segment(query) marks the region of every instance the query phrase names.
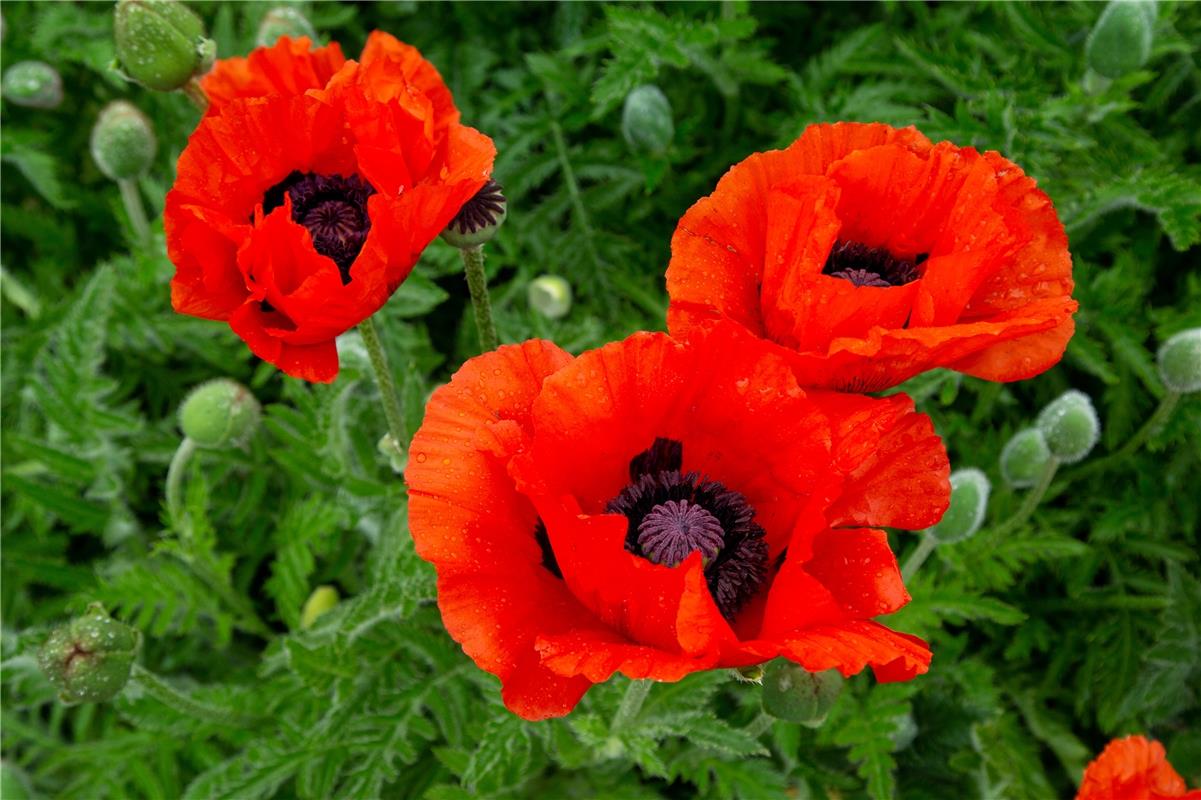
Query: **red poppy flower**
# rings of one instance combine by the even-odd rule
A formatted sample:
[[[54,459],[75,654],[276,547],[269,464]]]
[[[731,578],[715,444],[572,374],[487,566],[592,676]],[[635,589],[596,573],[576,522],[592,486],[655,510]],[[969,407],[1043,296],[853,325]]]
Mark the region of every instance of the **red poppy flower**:
[[[1167,800],[1177,798],[1188,800],[1201,800],[1201,789],[1189,791],[1183,779],[1166,760],[1165,749],[1159,743],[1137,735],[1111,741],[1100,755],[1087,766],[1076,800]]]
[[[641,333],[574,358],[547,341],[530,341],[473,358],[431,398],[406,471],[411,529],[418,553],[437,567],[440,609],[448,630],[480,667],[500,677],[506,706],[530,720],[569,712],[589,686],[616,673],[673,682],[696,670],[752,665],[782,655],[815,672],[836,668],[846,676],[871,665],[880,680],[904,680],[926,671],[931,654],[922,640],[890,630],[870,618],[895,611],[909,600],[884,532],[869,526],[920,528],[937,522],[949,502],[948,458],[928,419],[903,394],[884,399],[801,390],[787,364],[731,325],[684,346],[662,334]]]
[[[168,252],[178,271],[172,282],[172,305],[181,313],[227,322],[255,354],[294,376],[314,381],[331,381],[339,371],[335,338],[379,309],[409,273],[423,250],[489,179],[496,150],[488,137],[458,123],[458,111],[433,67],[412,48],[383,33],[372,34],[360,62],[343,62],[336,45],[310,52],[307,40],[287,40],[217,67],[204,81],[215,102],[179,159],[177,181],[167,198],[165,216]]]
[[[730,319],[773,344],[793,365],[802,384],[858,391],[881,390],[934,367],[946,367],[991,380],[1008,381],[1029,378],[1058,362],[1073,331],[1071,262],[1065,233],[1050,201],[1020,169],[997,153],[932,143],[912,128],[898,130],[881,124],[812,125],[787,149],[756,154],[730,169],[711,195],[699,201],[683,217],[674,236],[667,278],[670,332],[677,337],[717,319]]]

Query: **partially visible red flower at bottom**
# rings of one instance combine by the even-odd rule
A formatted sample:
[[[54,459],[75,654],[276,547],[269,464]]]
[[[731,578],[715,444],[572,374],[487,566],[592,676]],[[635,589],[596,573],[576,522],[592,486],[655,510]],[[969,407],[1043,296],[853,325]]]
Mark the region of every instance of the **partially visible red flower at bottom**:
[[[1201,800],[1201,789],[1188,790],[1183,779],[1167,761],[1165,750],[1161,744],[1137,735],[1111,741],[1100,755],[1086,768],[1076,800],[1175,800],[1179,798],[1186,800]]]
[[[781,655],[814,672],[837,668],[846,676],[871,666],[880,680],[906,680],[926,671],[932,654],[921,639],[891,630],[871,618],[896,611],[909,600],[883,526],[917,529],[937,522],[949,502],[948,458],[929,420],[902,394],[883,399],[801,390],[787,363],[730,325],[686,346],[660,334],[641,333],[574,358],[549,342],[531,341],[473,358],[431,400],[412,445],[407,478],[411,532],[418,553],[437,567],[439,604],[446,628],[478,666],[500,677],[507,708],[530,720],[569,713],[589,686],[620,672],[631,678],[676,681],[697,670],[754,665]]]

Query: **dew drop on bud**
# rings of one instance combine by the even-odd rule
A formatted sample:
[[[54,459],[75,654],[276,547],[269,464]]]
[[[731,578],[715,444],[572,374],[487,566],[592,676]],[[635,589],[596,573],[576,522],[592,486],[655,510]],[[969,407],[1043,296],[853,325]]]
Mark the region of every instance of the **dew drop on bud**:
[[[40,61],[21,61],[5,69],[0,87],[4,98],[15,105],[41,109],[55,109],[61,104],[63,97],[63,89],[60,74],[50,65]]]
[[[111,618],[99,604],[92,604],[83,615],[52,631],[38,652],[38,664],[50,683],[58,690],[60,699],[65,703],[104,702],[116,696],[128,681],[141,638],[138,631]]]

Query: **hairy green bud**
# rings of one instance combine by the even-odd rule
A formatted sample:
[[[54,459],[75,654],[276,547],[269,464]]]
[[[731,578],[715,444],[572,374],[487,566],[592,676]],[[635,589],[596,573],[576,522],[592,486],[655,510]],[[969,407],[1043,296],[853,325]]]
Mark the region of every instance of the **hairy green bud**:
[[[503,194],[501,185],[494,180],[489,180],[459,211],[441,235],[442,239],[456,248],[463,249],[478,247],[492,240],[507,217],[507,201]]]
[[[119,0],[114,10],[114,28],[118,64],[128,78],[152,90],[169,91],[181,88],[192,78],[205,72],[211,67],[215,56],[215,42],[206,38],[202,20],[186,6],[176,0]]]
[[[60,698],[64,703],[104,702],[117,695],[127,683],[141,639],[138,631],[111,618],[99,604],[92,604],[82,616],[52,631],[38,653],[39,666],[50,682],[58,689]]]
[[[1100,421],[1090,398],[1079,390],[1069,390],[1047,405],[1038,416],[1036,425],[1043,434],[1051,454],[1060,461],[1067,464],[1079,462],[1089,454],[1096,444],[1100,434]]]
[[[563,277],[556,275],[543,275],[530,282],[527,292],[529,305],[536,311],[549,319],[556,320],[565,316],[570,312],[572,305],[572,291],[571,286]]]
[[[767,664],[763,677],[762,707],[767,713],[778,718],[815,728],[821,725],[841,693],[843,679],[837,669],[814,673],[784,659],[777,659]]]
[[[1162,381],[1169,390],[1176,393],[1185,394],[1201,391],[1201,328],[1194,328],[1179,332],[1166,340],[1159,349],[1157,360],[1159,373]]]
[[[941,520],[929,530],[938,541],[945,544],[959,542],[970,538],[980,529],[986,513],[991,486],[989,479],[982,471],[973,467],[954,471],[950,476],[951,494],[950,505]]]
[[[280,6],[271,9],[264,16],[260,23],[256,37],[256,45],[269,47],[275,44],[282,35],[293,38],[306,37],[316,42],[317,35],[312,25],[306,17],[295,8],[288,6]]]
[[[1043,433],[1037,428],[1027,428],[1016,433],[1003,448],[1000,458],[1001,475],[1009,485],[1015,488],[1028,488],[1034,486],[1043,474],[1052,456]]]
[[[46,109],[55,109],[61,104],[63,97],[62,81],[58,72],[49,64],[39,61],[22,61],[11,66],[4,72],[0,89],[5,99],[16,105],[33,108]]]
[[[1089,67],[1102,76],[1113,79],[1118,78],[1142,67],[1150,58],[1157,9],[1154,0],[1113,0],[1105,8],[1086,40],[1086,57]]]
[[[656,85],[643,85],[632,90],[625,99],[622,117],[622,133],[630,147],[637,152],[643,152],[657,155],[665,152],[670,145],[674,136],[674,125],[671,106],[665,95]]]
[[[300,628],[305,629],[311,627],[318,618],[335,607],[339,601],[340,597],[336,588],[328,585],[317,586],[303,605],[300,622]]]
[[[180,426],[185,435],[202,447],[217,447],[230,444],[240,444],[248,440],[256,428],[260,417],[260,404],[248,389],[235,381],[225,378],[218,378],[202,384],[192,391],[181,406],[179,414]]]
[[[157,143],[153,127],[149,119],[135,106],[123,100],[118,100],[110,103],[102,110],[92,130],[90,141],[90,147],[93,158],[103,173],[112,180],[132,180],[140,177],[148,171],[156,153]]]

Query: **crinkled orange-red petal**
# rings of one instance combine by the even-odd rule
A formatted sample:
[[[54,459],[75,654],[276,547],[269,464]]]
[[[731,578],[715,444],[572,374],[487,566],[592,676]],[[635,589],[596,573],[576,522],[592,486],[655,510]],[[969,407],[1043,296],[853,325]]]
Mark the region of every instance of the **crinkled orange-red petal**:
[[[314,49],[312,41],[306,37],[282,37],[272,46],[258,48],[247,57],[233,57],[219,60],[199,82],[210,102],[208,114],[218,114],[229,100],[285,94],[292,95],[301,94],[311,89],[321,89],[346,62],[340,47],[336,42]]]
[[[1201,789],[1189,791],[1183,779],[1168,762],[1163,745],[1138,735],[1112,740],[1097,758],[1091,762],[1085,770],[1076,800],[1173,800],[1181,797],[1187,800],[1201,800]]]

